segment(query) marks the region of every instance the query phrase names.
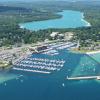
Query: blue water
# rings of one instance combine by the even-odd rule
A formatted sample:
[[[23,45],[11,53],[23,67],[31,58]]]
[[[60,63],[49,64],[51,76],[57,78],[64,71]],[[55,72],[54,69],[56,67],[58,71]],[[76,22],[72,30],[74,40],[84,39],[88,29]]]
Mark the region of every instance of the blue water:
[[[88,22],[84,20],[82,20],[83,18],[83,13],[78,11],[65,10],[62,12],[56,14],[58,14],[62,15],[62,17],[58,19],[54,19],[41,21],[36,21],[24,23],[19,24],[20,26],[20,27],[35,31],[42,29],[55,28],[75,28],[84,26],[88,26]]]
[[[91,54],[90,56],[94,59],[100,63],[100,53],[96,53],[98,54]]]
[[[18,79],[15,79],[7,81],[5,86],[5,83],[0,84],[0,100],[100,100],[100,83],[95,81],[96,80],[80,81],[70,81],[66,80],[66,76],[69,75],[69,76],[86,75],[99,75],[100,71],[100,67],[99,63],[98,63],[90,57],[84,54],[80,54],[74,53],[64,50],[58,52],[61,53],[57,56],[48,56],[43,54],[39,54],[38,56],[36,54],[31,56],[31,57],[45,57],[49,59],[61,59],[66,60],[66,62],[64,66],[60,71],[52,73],[53,74],[47,75],[35,73],[34,74],[32,73],[15,71],[11,71],[7,74],[11,73],[14,74],[23,74],[23,76]],[[83,62],[85,64],[83,73],[82,71],[81,73],[81,67]],[[95,73],[94,71],[90,69],[95,67],[96,69]],[[68,71],[68,69],[71,69],[71,71]],[[63,83],[64,85],[64,86],[62,85]]]

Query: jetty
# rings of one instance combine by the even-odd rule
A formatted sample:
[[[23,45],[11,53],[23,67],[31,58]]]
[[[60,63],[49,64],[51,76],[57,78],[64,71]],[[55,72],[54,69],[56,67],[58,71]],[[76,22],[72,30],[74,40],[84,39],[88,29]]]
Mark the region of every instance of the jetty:
[[[67,77],[67,80],[84,80],[93,79],[100,80],[100,76],[84,76],[82,77]]]

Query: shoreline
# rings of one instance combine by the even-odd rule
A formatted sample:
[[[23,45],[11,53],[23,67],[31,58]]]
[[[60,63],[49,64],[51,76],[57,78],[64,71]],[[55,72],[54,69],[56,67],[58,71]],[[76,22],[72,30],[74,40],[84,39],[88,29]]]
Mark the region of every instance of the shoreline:
[[[87,21],[85,19],[84,13],[82,13],[82,17],[81,21],[85,22],[87,27],[90,27],[92,25]]]
[[[24,26],[19,24],[19,27],[22,29],[24,29]]]
[[[96,54],[100,53],[100,49],[99,51],[95,51],[87,52],[85,53],[89,55]]]
[[[83,51],[73,50],[69,50],[75,53],[82,54],[92,55],[93,54],[100,54],[100,50],[95,51],[97,50],[93,51]]]
[[[25,29],[24,28],[29,30],[32,31],[38,31],[40,29],[33,29],[35,30],[28,28],[27,28],[23,25],[34,22],[39,22],[48,21],[57,20],[63,18],[64,16],[62,13],[65,11],[72,11],[74,10],[64,10],[60,12],[55,13],[61,15],[63,17],[59,18],[51,19],[42,20],[38,21],[40,20],[36,21],[32,21],[30,22],[20,23],[18,24],[21,29]],[[83,24],[87,24],[81,27],[86,27],[84,26],[89,27],[92,25],[87,21],[86,22],[85,17],[83,12],[78,11],[73,11],[75,12],[80,12],[82,18],[80,20],[83,22],[85,23]],[[64,28],[78,28],[76,27],[63,27]],[[47,28],[43,28],[42,30],[48,29],[48,26]],[[59,29],[59,27],[55,27],[58,29]],[[53,28],[55,28],[54,26]],[[52,27],[51,26],[51,28],[52,28]],[[62,27],[61,27],[61,28],[62,28]]]

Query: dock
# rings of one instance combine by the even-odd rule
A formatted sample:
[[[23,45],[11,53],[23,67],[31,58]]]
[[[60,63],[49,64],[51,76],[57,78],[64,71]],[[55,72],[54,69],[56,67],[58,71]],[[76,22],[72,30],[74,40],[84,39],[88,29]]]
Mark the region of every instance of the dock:
[[[51,72],[44,71],[34,70],[27,69],[15,68],[15,67],[12,69],[16,70],[29,72],[41,73],[46,74],[50,74]]]
[[[67,80],[86,80],[93,79],[100,80],[100,76],[84,76],[82,77],[67,77]]]

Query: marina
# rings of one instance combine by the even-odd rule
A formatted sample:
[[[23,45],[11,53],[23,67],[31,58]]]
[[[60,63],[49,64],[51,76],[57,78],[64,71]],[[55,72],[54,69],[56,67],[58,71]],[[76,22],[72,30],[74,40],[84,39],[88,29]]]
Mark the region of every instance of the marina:
[[[100,12],[100,4],[99,0],[1,0],[0,3],[0,100],[100,100]]]
[[[13,66],[15,66],[11,69],[14,70],[18,71],[19,74],[20,72],[20,71],[36,73],[36,72],[39,73],[39,72],[43,74],[44,73],[46,72],[50,74],[51,73],[59,72],[64,69],[65,65],[67,68],[67,72],[68,70],[67,74],[68,73],[75,72],[69,77],[73,77],[75,73],[75,77],[76,75],[77,71],[81,73],[79,73],[77,74],[85,76],[84,75],[88,76],[87,75],[86,73],[91,73],[90,76],[93,74],[93,77],[96,71],[96,66],[99,66],[99,64],[95,59],[91,58],[92,57],[86,54],[80,55],[82,54],[78,55],[77,53],[77,58],[80,57],[79,59],[79,61],[82,55],[82,59],[84,59],[81,63],[80,61],[79,67],[76,68],[76,71],[73,67],[73,65],[75,63],[76,65],[76,61],[78,64],[78,59],[76,59],[73,55],[72,57],[73,53],[70,52],[70,49],[73,48],[77,47],[77,43],[69,42],[63,41],[65,42],[61,42],[46,44],[48,43],[44,44],[44,43],[31,48],[29,47],[29,51],[31,49],[31,52],[26,54],[25,55],[20,57],[20,58],[13,61]],[[89,62],[86,61],[89,60]],[[66,57],[65,55],[66,53]],[[73,62],[74,60],[74,62],[73,64]]]
[[[59,54],[59,50],[64,49],[68,50],[67,49],[69,48],[77,46],[76,45],[76,43],[68,42],[57,42],[59,43],[54,43],[46,45],[45,44],[42,46],[43,45],[32,48],[28,48],[31,49],[32,55],[30,55],[26,57],[23,58],[22,56],[22,58],[18,60],[13,63],[14,68],[12,69],[16,70],[20,69],[20,71],[22,70],[26,71],[30,71],[31,69],[31,72],[34,72],[35,69],[35,72],[40,72],[40,74],[42,70],[44,72],[48,71],[47,72],[49,71],[51,73],[57,71],[59,71],[63,68],[66,61],[62,59],[57,57]],[[44,56],[42,57],[40,59],[40,56]],[[38,50],[40,51],[37,52],[37,50]],[[57,58],[52,57],[54,56]],[[34,53],[35,50],[36,52]],[[46,56],[48,57],[45,57]]]
[[[55,96],[56,91],[54,91],[55,89],[61,91],[59,92],[60,94],[64,91],[66,98],[71,96],[72,96],[72,93],[76,98],[76,94],[77,96],[80,95],[75,92],[78,88],[78,92],[79,94],[80,87],[80,85],[81,83],[82,91],[85,91],[89,86],[89,88],[87,91],[92,88],[93,88],[93,86],[96,82],[93,84],[94,81],[98,81],[97,85],[98,83],[99,85],[100,74],[99,76],[100,69],[100,65],[93,59],[87,55],[85,54],[80,54],[74,53],[66,49],[59,50],[55,49],[60,54],[52,56],[47,54],[39,53],[34,53],[26,57],[22,57],[22,58],[14,62],[14,66],[11,71],[10,73],[14,73],[20,74],[17,76],[24,75],[21,77],[11,78],[9,79],[14,79],[9,81],[4,81],[1,86],[4,86],[5,90],[9,89],[8,93],[9,95],[9,91],[14,95],[13,98],[17,97],[16,96],[16,93],[10,91],[15,91],[17,87],[18,91],[20,88],[21,95],[30,97],[30,93],[24,91],[29,91],[31,90],[32,94],[32,97],[37,97],[36,99],[38,100],[39,96],[42,92],[44,96],[41,97],[45,100],[45,96],[48,95],[47,90],[52,91],[52,95],[53,93]],[[87,83],[88,81],[88,87],[86,83],[84,83],[85,79]],[[86,84],[83,88],[82,86],[84,85],[82,84]],[[51,98],[51,91],[49,95]],[[98,84],[98,88],[99,90],[100,88]],[[66,91],[68,95],[67,96],[66,95]],[[60,100],[58,97],[57,99]],[[96,92],[97,90],[97,89],[95,90]],[[36,92],[37,96],[35,94]],[[55,99],[52,100],[56,100],[56,98]],[[82,76],[80,77],[77,76]],[[12,89],[10,88],[13,87]],[[27,89],[29,88],[29,90]],[[74,90],[74,94],[73,92]],[[71,94],[70,96],[69,95],[70,94]],[[28,85],[28,88],[27,87]],[[17,93],[18,95],[18,92]]]
[[[7,77],[8,76],[9,76],[6,80],[4,77],[5,77],[5,73],[4,75],[1,83],[1,88],[4,87],[6,92],[6,90],[9,90],[8,93],[8,95],[10,90],[11,95],[14,95],[13,98],[14,99],[18,93],[11,92],[16,90],[16,87],[19,91],[20,89],[21,94],[24,97],[28,95],[28,97],[30,97],[30,93],[24,91],[33,91],[32,92],[32,97],[37,97],[37,100],[38,100],[39,94],[41,97],[41,93],[44,93],[42,98],[45,100],[45,96],[48,95],[47,91],[52,91],[52,94],[56,94],[56,90],[55,92],[54,89],[57,89],[58,92],[59,88],[61,92],[60,94],[64,91],[66,97],[66,92],[72,95],[73,90],[76,98],[76,96],[80,95],[76,93],[77,88],[79,91],[80,89],[79,84],[76,86],[77,83],[75,82],[79,82],[83,85],[84,81],[85,80],[90,82],[89,86],[90,86],[89,90],[93,86],[92,82],[94,81],[99,83],[100,77],[100,73],[99,75],[100,69],[100,63],[99,63],[93,58],[91,58],[91,56],[86,54],[82,54],[71,52],[70,48],[75,48],[77,45],[77,43],[69,42],[63,41],[65,42],[60,42],[48,44],[45,45],[47,45],[47,49],[44,49],[41,53],[41,49],[39,52],[29,52],[25,53],[21,56],[12,61],[13,66],[10,70],[9,73],[13,73],[10,77],[8,73]],[[82,91],[86,89],[86,84],[82,90]],[[49,96],[52,97],[51,92],[50,92]],[[58,98],[57,99],[57,100],[62,100]],[[83,83],[81,83],[81,81],[82,80]],[[74,85],[75,87],[75,88],[73,87]],[[53,90],[50,89],[54,88],[53,89]],[[37,95],[37,96],[35,95],[36,93]],[[67,95],[66,99],[68,97]],[[56,100],[56,97],[55,99],[53,100]],[[91,84],[92,84],[92,86],[90,85]],[[99,85],[98,88],[100,87]],[[26,99],[27,100],[30,98]],[[12,86],[12,90],[11,88]]]
[[[78,44],[66,41],[64,42],[53,43],[49,46],[52,48],[60,50],[58,49],[65,49],[69,48],[73,46],[76,46]]]
[[[30,69],[28,70],[32,70],[35,69],[39,71],[36,72],[42,72],[40,71],[39,70],[52,71],[59,71],[64,65],[65,61],[63,60],[53,60],[38,58],[27,58],[19,62],[17,62],[13,65],[15,66],[14,69],[15,70],[20,67],[20,69],[21,69],[25,70],[23,69],[27,70]]]
[[[46,72],[50,74],[51,73],[59,72],[63,70],[65,66],[67,68],[67,72],[68,74],[73,72],[73,74],[70,74],[70,77],[72,77],[80,75],[87,76],[87,73],[91,73],[90,76],[93,74],[93,76],[94,76],[97,70],[96,66],[98,67],[100,63],[99,63],[89,55],[85,54],[75,54],[70,52],[70,49],[73,48],[77,47],[77,43],[75,43],[67,41],[58,41],[60,42],[50,43],[51,44],[47,43],[37,44],[36,46],[32,47],[28,46],[29,50],[17,59],[13,57],[10,57],[12,59],[13,59],[12,62],[13,66],[12,71],[15,70],[19,73],[20,73],[20,71],[36,73],[36,72],[39,73],[39,72],[41,73]],[[1,53],[1,55],[3,54],[4,56],[4,60],[6,59],[5,57],[11,54],[13,55],[12,51],[11,53],[5,53]],[[77,64],[75,63],[79,63],[79,67],[78,67],[74,69],[73,64]],[[76,59],[75,56],[79,57],[79,59]],[[22,51],[18,50],[18,53]],[[83,59],[81,63],[80,59]],[[81,72],[79,73],[77,75],[77,72]],[[9,58],[8,58],[7,57],[8,61],[9,61]],[[30,53],[29,51],[30,49]],[[80,64],[79,62],[80,60]]]

